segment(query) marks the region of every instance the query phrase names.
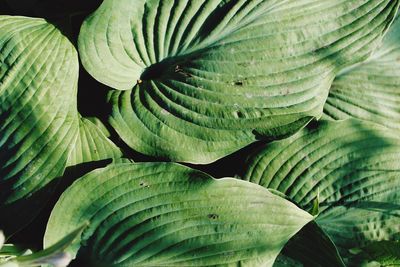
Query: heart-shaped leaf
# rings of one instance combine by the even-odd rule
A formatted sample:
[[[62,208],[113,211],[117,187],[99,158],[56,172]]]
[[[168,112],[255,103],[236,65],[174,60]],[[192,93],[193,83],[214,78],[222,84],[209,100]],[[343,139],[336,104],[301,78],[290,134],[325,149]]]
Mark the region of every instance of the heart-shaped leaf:
[[[248,171],[244,174],[244,179],[281,192],[285,194],[301,207],[307,210],[311,210],[315,199],[319,196],[319,207],[320,213],[317,218],[317,222],[324,229],[337,245],[343,248],[350,248],[363,246],[374,240],[395,240],[399,238],[400,228],[400,196],[399,192],[400,184],[400,137],[396,131],[391,131],[382,126],[355,120],[348,120],[340,122],[323,121],[311,125],[291,138],[265,145],[258,153],[248,160]]]
[[[84,221],[90,221],[90,226],[83,234],[80,243],[70,250],[74,255],[79,249],[79,257],[88,259],[93,266],[238,266],[270,266],[286,242],[307,223],[312,220],[312,216],[298,208],[290,202],[271,193],[257,185],[231,178],[216,180],[201,172],[172,163],[148,163],[144,164],[117,164],[93,171],[74,183],[61,197],[51,214],[45,237],[45,245],[49,246],[57,242],[59,238]]]
[[[383,43],[372,56],[371,58],[364,63],[350,69],[337,77],[332,85],[326,105],[324,107],[324,112],[327,118],[340,119],[344,119],[352,117],[375,122],[391,128],[400,129],[400,17],[398,17],[392,26]]]
[[[315,117],[320,117],[332,82],[337,72],[345,67],[367,58],[380,41],[383,34],[392,21],[399,4],[398,0],[323,0],[270,0],[243,0],[237,1],[215,0],[180,1],[164,0],[105,0],[96,12],[86,19],[82,27],[79,39],[79,48],[83,65],[96,79],[116,89],[129,91],[116,91],[109,97],[113,108],[110,122],[123,140],[132,148],[145,154],[171,160],[198,163],[208,163],[227,155],[259,139],[277,139],[294,133]]]

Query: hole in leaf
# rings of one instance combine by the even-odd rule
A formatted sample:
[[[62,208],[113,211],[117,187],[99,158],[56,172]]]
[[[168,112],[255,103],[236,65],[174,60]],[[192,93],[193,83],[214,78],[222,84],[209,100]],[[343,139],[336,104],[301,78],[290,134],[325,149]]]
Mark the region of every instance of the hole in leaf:
[[[146,182],[142,181],[138,184],[142,187],[146,187],[146,188],[150,187]]]
[[[209,214],[207,217],[210,219],[215,220],[219,218],[219,215],[215,214]]]

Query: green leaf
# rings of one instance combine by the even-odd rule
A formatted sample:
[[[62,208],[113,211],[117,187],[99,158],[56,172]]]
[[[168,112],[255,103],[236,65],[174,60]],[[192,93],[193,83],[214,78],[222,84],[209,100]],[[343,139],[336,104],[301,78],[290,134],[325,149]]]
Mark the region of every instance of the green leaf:
[[[77,52],[71,42],[53,25],[42,19],[23,17],[0,16],[0,213],[2,217],[0,221],[0,228],[5,231],[7,237],[31,221],[46,203],[62,176],[66,167],[92,161],[121,157],[121,151],[104,135],[103,130],[88,120],[80,117],[77,110],[77,87],[79,67]]]
[[[383,43],[371,57],[364,63],[350,69],[338,76],[335,80],[330,91],[328,99],[324,109],[326,117],[338,120],[352,117],[370,121],[387,126],[391,128],[400,129],[400,17],[398,17],[392,26]]]
[[[49,264],[60,267],[67,266],[71,260],[71,255],[65,252],[70,245],[81,235],[84,229],[88,226],[87,221],[74,230],[66,235],[59,241],[46,249],[29,255],[25,255],[17,257],[12,260],[20,265],[18,266],[38,266],[44,264]]]
[[[20,17],[0,16],[0,189],[0,213],[3,217],[0,221],[0,227],[9,235],[28,222],[37,214],[54,187],[57,177],[63,174],[71,148],[75,141],[78,129],[76,102],[76,96],[78,73],[78,57],[74,47],[67,38],[63,36],[56,27],[42,19]]]
[[[287,241],[307,223],[312,220],[312,216],[285,200],[254,184],[231,178],[216,180],[204,173],[180,165],[168,163],[147,163],[145,164],[117,164],[93,171],[74,183],[61,197],[51,214],[45,236],[45,247],[50,246],[66,233],[87,219],[91,225],[82,233],[81,242],[70,248],[74,256],[79,250],[78,259],[88,259],[92,266],[236,266],[271,266],[279,252]]]
[[[79,49],[83,65],[91,75],[104,84],[119,90],[110,94],[110,102],[113,107],[110,122],[122,139],[132,148],[144,154],[171,160],[198,163],[209,163],[229,154],[259,139],[278,139],[295,133],[312,119],[320,117],[332,82],[336,74],[345,67],[366,59],[376,47],[393,18],[399,5],[398,0],[324,0],[270,0],[233,1],[221,0],[178,1],[166,0],[105,0],[96,12],[85,20],[79,38]]]
[[[310,212],[313,216],[317,216],[319,213],[320,200],[319,197],[319,190],[317,190],[317,193],[315,199],[313,201],[312,208]]]
[[[1,251],[0,256],[10,256],[3,261],[0,257],[0,267],[13,266],[25,267],[40,266],[49,264],[52,266],[59,267],[63,267],[67,266],[70,262],[72,258],[69,254],[64,252],[73,242],[77,238],[81,235],[83,230],[88,226],[88,223],[85,223],[64,237],[59,241],[57,243],[46,249],[38,252],[28,254],[17,248],[11,245],[6,251]]]
[[[67,166],[75,166],[79,164],[107,159],[119,159],[122,157],[122,153],[118,147],[112,142],[107,138],[108,132],[104,125],[102,125],[100,121],[95,119],[80,118],[79,123],[79,133],[73,150],[70,155]],[[94,122],[90,121],[94,119]]]
[[[313,207],[313,203],[319,192],[319,215],[316,220],[323,229],[333,240],[335,244],[343,248],[350,248],[364,246],[372,241],[383,240],[395,240],[399,238],[400,212],[400,197],[399,193],[400,183],[400,137],[397,131],[391,131],[382,126],[355,120],[347,120],[342,122],[322,121],[311,125],[294,136],[285,140],[274,142],[261,148],[259,152],[252,156],[247,163],[248,169],[244,175],[244,179],[281,192],[285,194],[302,208],[311,211]]]
[[[0,248],[0,262],[2,262],[10,258],[12,258],[26,254],[31,254],[32,252],[30,249],[24,248],[20,246],[12,244],[3,244],[3,247]]]
[[[378,266],[382,267],[391,266],[400,266],[400,243],[395,241],[381,241],[379,242],[375,242],[363,248],[358,249],[362,252],[357,254],[354,260],[358,260],[354,262],[360,266]]]

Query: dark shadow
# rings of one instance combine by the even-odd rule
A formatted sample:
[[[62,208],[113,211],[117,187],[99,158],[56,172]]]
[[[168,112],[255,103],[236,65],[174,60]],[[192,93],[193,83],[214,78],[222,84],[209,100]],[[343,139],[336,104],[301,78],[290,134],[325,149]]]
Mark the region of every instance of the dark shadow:
[[[95,117],[99,118],[102,122],[106,122],[111,111],[111,107],[107,102],[107,95],[112,89],[94,79],[84,68],[80,63],[79,79],[78,84],[78,110],[80,114],[84,117]]]
[[[255,150],[264,142],[259,141],[249,145],[227,156],[212,163],[205,165],[201,165],[186,163],[183,164],[195,169],[202,171],[214,177],[214,178],[235,177],[238,175],[241,175],[246,167],[244,160]]]
[[[103,0],[90,0],[86,1],[76,0],[0,0],[0,10],[1,14],[16,15],[34,17],[40,17],[46,19],[50,21],[61,18],[66,17],[74,16],[78,14],[88,13],[92,12],[99,7]]]
[[[5,230],[5,235],[10,238],[7,242],[22,246],[27,248],[40,249],[41,247],[44,231],[46,225],[47,224],[41,221],[37,223],[35,218],[43,211],[45,205],[43,201],[49,198],[53,193],[60,178],[56,178],[44,187],[30,196],[22,199],[10,205],[1,208],[1,229]],[[29,207],[27,207],[27,203],[29,203]]]
[[[245,159],[261,145],[266,142],[258,141],[243,148],[231,154],[212,163],[208,164],[194,164],[181,162],[177,162],[194,169],[199,170],[208,174],[215,178],[234,177],[242,174],[245,168],[246,168]],[[163,158],[149,156],[136,151],[129,147],[118,135],[113,128],[108,125],[109,130],[111,134],[110,138],[123,152],[126,157],[131,159],[137,162],[171,162]]]
[[[19,244],[24,247],[29,249],[38,250],[42,249],[42,243],[50,213],[61,195],[74,181],[86,174],[95,169],[104,167],[111,163],[111,160],[104,160],[100,161],[85,163],[67,168],[63,176],[55,179],[49,184],[36,193],[29,199],[24,199],[24,202],[20,208],[18,205],[11,206],[9,210],[5,213],[8,216],[2,219],[2,225],[12,225],[16,220],[22,216],[21,211],[27,211],[31,220],[26,220],[25,227],[20,231],[11,236],[9,242],[15,244]],[[40,207],[33,208],[32,206],[28,211],[22,206],[27,201],[31,202],[37,199],[48,201]]]
[[[8,4],[7,4],[5,0],[0,0],[0,15],[14,15],[16,14],[14,10],[12,10]]]
[[[292,237],[284,247],[280,254],[300,262],[305,266],[312,267],[338,267],[345,266],[341,257],[335,245],[326,233],[320,228],[318,224],[314,222],[310,222],[299,231],[296,235]]]
[[[76,44],[77,37],[79,32],[80,26],[85,18],[91,13],[99,7],[103,0],[91,0],[89,1],[73,0],[11,0],[8,2],[5,0],[1,0],[0,5],[0,15],[13,15],[42,18],[57,27],[64,35],[68,37],[73,44]]]
[[[147,68],[145,69],[140,78],[141,80],[145,81],[150,80],[154,80],[158,79],[164,75],[164,73],[168,72],[168,70],[171,66],[172,62],[169,62],[172,60],[167,59],[157,63],[153,64]]]

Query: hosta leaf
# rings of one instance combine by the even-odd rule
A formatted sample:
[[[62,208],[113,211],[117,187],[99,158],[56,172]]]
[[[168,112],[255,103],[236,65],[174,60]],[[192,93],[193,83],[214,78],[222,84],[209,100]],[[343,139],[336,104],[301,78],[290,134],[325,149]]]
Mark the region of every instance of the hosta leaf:
[[[400,17],[398,17],[392,26],[382,45],[377,50],[366,62],[351,69],[338,76],[333,83],[327,102],[324,108],[324,112],[327,117],[335,119],[344,119],[352,117],[375,122],[386,126],[392,128],[400,129]]]
[[[311,125],[291,138],[265,145],[258,153],[248,160],[248,171],[244,174],[244,179],[282,192],[301,207],[307,210],[312,210],[314,200],[319,192],[320,210],[317,221],[338,246],[346,248],[360,247],[374,240],[395,240],[399,238],[400,228],[400,197],[399,193],[400,183],[400,137],[396,131],[390,131],[385,127],[355,120],[347,120],[342,122],[324,121]]]
[[[354,263],[360,266],[369,267],[377,266],[380,267],[385,267],[400,266],[400,243],[393,241],[381,241],[379,242],[375,242],[365,247],[358,249],[361,251],[357,255]]]
[[[0,225],[7,235],[28,221],[36,214],[51,190],[54,179],[63,173],[71,147],[75,141],[78,129],[76,102],[76,96],[78,73],[78,59],[76,51],[67,38],[62,35],[56,27],[42,19],[20,17],[0,16],[0,212],[1,216]]]
[[[128,91],[114,91],[109,98],[113,108],[110,122],[120,136],[130,147],[144,154],[172,160],[199,163],[208,163],[227,155],[253,142],[258,138],[275,139],[292,134],[302,127],[314,117],[320,117],[330,87],[336,73],[345,67],[365,59],[376,46],[396,13],[400,1],[386,0],[290,0],[286,1],[244,0],[231,1],[221,0],[178,1],[166,0],[105,0],[98,10],[84,21],[79,40],[79,49],[83,64],[90,74],[100,81],[116,89]]]
[[[0,16],[0,212],[1,216],[0,227],[8,236],[30,221],[46,203],[63,173],[67,165],[72,166],[82,163],[120,157],[121,153],[117,147],[108,140],[101,128],[78,114],[77,107],[78,58],[76,50],[70,41],[53,25],[41,19],[22,17]]]
[[[107,159],[118,159],[122,157],[122,154],[119,148],[107,138],[107,130],[103,124],[99,121],[95,119],[93,123],[90,119],[84,118],[80,118],[79,125],[79,133],[73,150],[70,155],[67,165],[70,166],[75,166],[79,164]]]
[[[287,240],[311,220],[312,216],[298,208],[288,201],[270,193],[258,185],[230,178],[216,180],[201,172],[172,163],[148,163],[144,164],[117,164],[93,171],[76,182],[63,194],[52,212],[45,236],[45,246],[53,245],[63,235],[86,220],[90,222],[90,226],[82,235],[81,242],[70,251],[83,258],[88,258],[93,266],[238,266],[270,266]]]

